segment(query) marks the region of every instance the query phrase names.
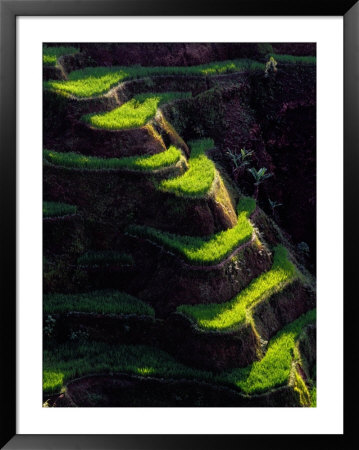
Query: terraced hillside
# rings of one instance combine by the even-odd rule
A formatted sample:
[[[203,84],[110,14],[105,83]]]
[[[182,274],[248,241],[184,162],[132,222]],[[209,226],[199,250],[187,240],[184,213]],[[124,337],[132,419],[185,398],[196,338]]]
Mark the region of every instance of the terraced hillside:
[[[258,175],[259,167],[243,165],[244,157],[251,158],[255,152],[236,153],[233,159],[242,164],[236,172],[228,172],[223,156],[223,121],[234,97],[242,98],[243,106],[250,111],[248,85],[268,78],[268,90],[280,70],[312,70],[315,57],[274,55],[271,47],[256,47],[252,58],[213,61],[191,66],[149,66],[99,65],[95,57],[100,48],[108,55],[108,44],[98,44],[91,57],[87,45],[70,47],[59,45],[44,46],[43,225],[44,246],[43,273],[43,343],[43,406],[59,407],[85,406],[314,406],[316,387],[315,281],[288,236],[262,209],[259,185],[248,190],[248,169]],[[271,72],[266,64],[271,55],[277,59],[277,69]]]

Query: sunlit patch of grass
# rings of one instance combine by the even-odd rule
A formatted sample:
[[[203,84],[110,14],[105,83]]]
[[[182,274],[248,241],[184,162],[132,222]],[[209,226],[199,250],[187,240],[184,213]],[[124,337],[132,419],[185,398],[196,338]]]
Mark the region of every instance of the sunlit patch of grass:
[[[133,232],[138,235],[150,238],[176,251],[188,261],[192,264],[210,265],[218,263],[231,253],[237,247],[251,238],[253,232],[253,228],[248,219],[249,216],[255,208],[255,203],[254,199],[246,197],[242,197],[239,202],[237,210],[238,212],[238,222],[233,228],[223,231],[208,237],[203,237],[183,236],[161,231],[150,227],[140,226],[134,225],[129,227],[129,232]]]
[[[76,260],[79,265],[88,265],[97,266],[113,264],[128,265],[133,265],[134,261],[131,255],[124,253],[108,250],[110,251],[89,251],[82,255]]]
[[[141,375],[149,375],[154,373],[155,371],[155,369],[150,367],[140,367],[142,368],[138,368],[137,372]]]
[[[63,386],[64,380],[64,373],[63,373],[59,370],[52,371],[50,370],[46,370],[46,368],[43,372],[43,389],[44,393],[46,393],[50,394],[60,392]]]
[[[117,158],[104,158],[96,157],[70,152],[57,152],[44,149],[44,158],[49,162],[55,165],[71,168],[79,168],[92,170],[111,169],[126,169],[144,171],[152,171],[157,170],[176,164],[180,159],[182,155],[181,151],[174,146],[170,146],[166,151],[152,155],[136,156]]]
[[[60,56],[72,54],[79,52],[78,48],[67,46],[69,47],[63,46],[53,46],[49,47],[45,45],[43,47],[43,64],[47,66],[54,66],[57,64],[57,60]]]
[[[178,311],[184,313],[196,322],[199,327],[208,330],[227,330],[240,324],[246,320],[246,314],[249,307],[259,300],[268,296],[288,283],[294,280],[298,273],[296,268],[288,258],[287,250],[282,246],[278,246],[275,250],[272,268],[255,279],[251,283],[229,302],[223,303],[219,303],[191,305],[182,305],[178,307]]]
[[[181,92],[170,92],[166,93],[150,93],[137,95],[129,101],[117,108],[111,111],[97,114],[96,113],[83,116],[83,120],[85,121],[95,128],[116,130],[136,128],[145,125],[150,119],[154,117],[160,105],[166,103],[179,99],[187,98],[191,96],[191,93]]]
[[[287,383],[289,378],[295,343],[302,329],[309,323],[315,321],[315,310],[312,310],[281,330],[269,343],[267,352],[263,359],[244,368],[229,370],[216,375],[209,371],[194,369],[177,362],[172,356],[156,348],[146,346],[114,345],[99,342],[83,343],[65,343],[52,350],[44,349],[43,368],[44,372],[43,383],[44,393],[49,394],[59,392],[66,382],[79,377],[91,374],[102,373],[112,374],[117,372],[121,372],[178,379],[179,378],[193,379],[235,386],[239,387],[243,392],[248,394],[264,392]]]
[[[287,383],[291,372],[294,348],[297,340],[301,331],[306,325],[315,321],[316,315],[316,310],[311,310],[293,322],[286,326],[274,337],[270,340],[266,354],[260,361],[257,361],[244,368],[233,370],[227,373],[227,380],[236,385],[243,391],[249,394],[261,393]],[[225,378],[222,374],[221,379]]]
[[[108,290],[94,291],[86,293],[72,294],[63,294],[57,293],[44,295],[43,304],[44,314],[66,313],[75,311],[80,312],[106,314],[130,314],[154,316],[155,314],[153,308],[140,300],[124,292]]]
[[[136,346],[126,345],[111,345],[99,342],[76,344],[64,343],[51,351],[44,349],[43,367],[44,373],[43,385],[45,393],[59,392],[63,383],[84,375],[102,373],[124,372],[136,374],[158,376],[166,378],[176,378],[180,377],[189,378],[212,379],[212,373],[189,368],[179,363],[172,357],[166,353],[156,348],[140,345]]]
[[[71,72],[66,81],[49,80],[44,83],[44,87],[66,94],[81,98],[98,96],[108,91],[121,82],[132,79],[147,77],[166,75],[215,75],[234,72],[238,72],[260,70],[264,70],[265,66],[263,63],[246,59],[237,59],[210,63],[202,65],[194,66],[173,67],[169,66],[157,67],[128,66],[98,67],[89,67]]]
[[[76,206],[63,203],[59,202],[50,202],[44,201],[43,204],[43,217],[58,217],[62,216],[75,214],[77,210]]]
[[[295,64],[304,65],[315,65],[316,63],[316,57],[314,56],[298,56],[294,55],[278,54],[270,54],[269,57],[273,57],[278,63]]]
[[[206,150],[213,148],[214,144],[213,139],[203,139],[198,141],[189,142],[191,153],[189,161],[189,170],[179,177],[167,180],[163,180],[159,185],[160,189],[165,191],[172,192],[178,195],[194,197],[197,196],[202,196],[208,193],[212,185],[215,174],[215,165],[205,154]]]

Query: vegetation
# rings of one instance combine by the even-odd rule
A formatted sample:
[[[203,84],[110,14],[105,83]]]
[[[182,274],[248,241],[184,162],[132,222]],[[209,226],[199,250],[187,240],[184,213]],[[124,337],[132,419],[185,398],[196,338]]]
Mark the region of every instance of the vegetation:
[[[211,374],[206,372],[188,368],[179,363],[175,359],[159,349],[140,345],[136,346],[126,345],[113,345],[97,342],[92,342],[76,345],[67,343],[58,346],[52,351],[44,350],[43,375],[43,388],[45,393],[59,392],[65,383],[70,380],[87,374],[102,373],[124,372],[142,375],[158,376],[172,378],[180,377],[197,378],[211,378]]]
[[[181,151],[171,145],[166,151],[153,155],[135,156],[119,158],[101,158],[70,152],[63,153],[44,149],[44,158],[49,162],[55,165],[71,168],[77,168],[93,170],[112,169],[126,169],[144,171],[152,171],[157,170],[176,164],[180,159],[182,155]]]
[[[77,263],[81,265],[107,265],[111,264],[128,265],[134,265],[133,257],[127,254],[114,251],[90,251],[78,257]]]
[[[244,368],[227,371],[217,375],[208,371],[192,369],[179,363],[172,357],[161,350],[146,346],[114,345],[97,342],[73,344],[67,343],[58,346],[53,350],[44,350],[43,373],[43,388],[45,394],[58,393],[69,380],[89,374],[123,372],[138,374],[144,376],[158,376],[168,378],[183,378],[215,381],[224,384],[235,385],[247,394],[258,393],[287,383],[290,374],[295,342],[302,328],[309,323],[315,321],[315,310],[312,310],[284,328],[270,341],[267,352],[263,359]]]
[[[234,370],[228,373],[227,380],[233,383],[243,391],[249,394],[258,394],[282,385],[287,384],[292,368],[293,355],[296,342],[301,331],[306,325],[315,321],[316,317],[316,310],[311,310],[293,322],[286,326],[275,336],[270,341],[265,356],[261,359],[244,368]]]
[[[209,265],[218,263],[231,253],[237,247],[251,238],[253,232],[253,228],[248,219],[249,215],[255,210],[255,203],[254,199],[247,197],[242,197],[239,202],[237,210],[238,214],[238,222],[233,228],[220,232],[209,237],[180,236],[170,233],[160,231],[151,227],[139,226],[134,225],[129,227],[129,231],[155,240],[163,244],[176,251],[181,255],[185,257],[187,261],[193,264]]]
[[[256,45],[260,54],[265,55],[273,53],[273,48],[271,44],[267,43],[260,43]]]
[[[44,45],[43,48],[43,64],[47,66],[54,66],[57,64],[57,60],[60,56],[72,54],[79,52],[78,48],[62,46],[56,47],[51,46],[51,47]]]
[[[207,64],[195,66],[171,67],[173,66],[153,67],[131,66],[105,67],[88,67],[80,70],[72,71],[68,76],[68,80],[64,81],[51,80],[44,82],[44,87],[57,91],[57,92],[82,98],[98,96],[105,93],[118,84],[126,80],[155,76],[168,75],[216,75],[226,73],[259,70],[264,70],[264,64],[259,62],[246,59],[239,59],[235,60],[215,62]]]
[[[310,390],[309,390],[311,402],[311,407],[316,407],[317,405],[317,398],[316,385],[312,386]]]
[[[74,294],[59,294],[59,293],[44,295],[43,308],[45,314],[66,313],[75,311],[80,312],[107,314],[133,314],[154,316],[154,309],[140,300],[126,293],[117,291],[104,290],[102,291],[94,291],[86,293]]]
[[[294,55],[276,54],[271,54],[270,57],[274,57],[272,58],[279,63],[291,64],[308,65],[315,65],[316,63],[316,57],[314,56],[298,56]]]
[[[43,204],[43,216],[44,218],[49,217],[56,217],[75,214],[77,210],[76,206],[63,203],[59,202],[52,202],[44,201]]]
[[[176,178],[161,181],[159,188],[165,191],[172,192],[178,195],[194,197],[197,196],[202,196],[208,193],[212,185],[215,174],[215,168],[214,164],[204,153],[215,145],[212,139],[203,139],[188,143],[191,149],[191,156],[189,160],[189,170],[182,175]]]
[[[302,406],[316,406],[316,374],[312,363],[314,356],[313,339],[314,327],[306,328],[317,319],[315,310],[310,311],[284,327],[268,342],[260,338],[255,317],[256,308],[278,297],[288,308],[291,294],[305,277],[287,249],[280,244],[273,249],[273,264],[239,291],[234,291],[233,298],[212,299],[213,303],[183,304],[176,309],[195,331],[193,338],[209,335],[223,342],[223,364],[220,372],[212,354],[198,362],[209,367],[205,370],[189,367],[162,350],[174,324],[156,317],[155,311],[149,304],[127,293],[109,288],[112,283],[105,273],[115,271],[133,295],[161,298],[166,304],[164,319],[177,306],[171,305],[170,292],[151,279],[151,267],[123,252],[131,248],[134,235],[149,240],[180,262],[186,262],[193,284],[197,282],[196,269],[202,281],[216,281],[230,285],[241,274],[232,268],[238,264],[245,278],[247,249],[264,249],[250,218],[255,209],[259,191],[273,171],[254,163],[254,152],[240,146],[228,148],[226,153],[235,183],[220,177],[212,160],[214,141],[203,136],[215,136],[231,122],[222,105],[232,95],[245,96],[246,92],[236,90],[236,76],[222,77],[221,74],[257,71],[248,75],[263,98],[254,105],[249,100],[238,116],[247,131],[267,96],[261,90],[263,82],[272,93],[276,83],[264,83],[270,74],[282,69],[290,86],[305,72],[304,86],[310,86],[317,58],[310,56],[277,55],[270,44],[264,43],[250,46],[260,61],[244,59],[183,67],[145,67],[139,66],[89,67],[66,74],[66,79],[45,81],[43,88],[65,97],[72,96],[71,105],[94,99],[96,104],[105,100],[100,95],[117,96],[115,89],[129,91],[143,89],[145,93],[128,96],[129,100],[109,112],[99,108],[84,112],[81,119],[88,131],[105,130],[116,138],[129,133],[135,138],[134,149],[143,147],[143,131],[161,141],[162,153],[135,155],[135,150],[127,157],[100,157],[101,149],[93,156],[72,152],[43,151],[45,171],[45,189],[61,190],[63,173],[70,171],[84,179],[94,171],[99,176],[107,174],[122,178],[131,170],[131,179],[146,180],[160,192],[149,218],[156,223],[155,212],[161,197],[170,223],[179,232],[190,203],[213,201],[224,211],[215,223],[232,219],[233,210],[229,206],[239,194],[234,186],[239,183],[244,190],[252,177],[254,197],[241,196],[237,206],[237,223],[231,228],[209,236],[190,236],[172,233],[143,225],[147,220],[135,222],[140,216],[142,206],[131,200],[131,189],[115,209],[99,195],[93,196],[90,217],[79,207],[86,223],[87,238],[98,251],[84,249],[82,236],[74,236],[76,252],[70,251],[55,256],[52,248],[46,248],[47,259],[43,258],[44,291],[43,302],[43,389],[46,396],[64,390],[67,383],[81,376],[124,373],[158,378],[206,381],[214,387],[226,386],[248,397],[268,393],[268,405],[272,405],[271,390],[288,385]],[[96,319],[120,315],[125,332],[133,320],[139,325],[146,320],[156,325],[146,343],[154,342],[156,347],[118,343],[98,342],[86,326],[86,316],[75,329],[64,322],[72,313],[91,314]],[[233,355],[226,354],[225,342],[242,337],[243,326],[251,326],[262,347],[247,367],[230,369]],[[48,76],[62,69],[60,56],[80,52],[74,47],[49,47],[43,45],[43,62]],[[43,216],[50,218],[76,214],[77,206],[54,202],[43,202]],[[181,92],[191,81],[188,76],[211,89],[192,98],[198,92]],[[102,273],[99,287],[91,288],[85,275],[86,269]],[[303,242],[297,245],[296,253],[304,265],[309,254],[309,246]],[[188,143],[191,152],[188,160],[181,147],[182,138],[188,137],[190,129],[195,140]],[[278,86],[281,101],[288,102],[288,95],[296,101],[302,89],[287,93]],[[263,196],[274,219],[281,203]],[[106,192],[118,197],[121,188],[110,181],[104,185]],[[168,104],[169,124],[159,111],[163,105],[180,99],[173,108]],[[101,390],[91,394],[93,404],[99,406],[104,399]],[[155,87],[164,81],[174,92],[157,93]],[[49,98],[47,115],[51,120],[53,107],[60,107]],[[63,123],[65,137],[71,133],[71,120]],[[180,333],[174,333],[173,345],[181,346]],[[257,223],[261,231],[268,225],[265,218]],[[141,80],[130,86],[121,83],[134,79]],[[96,63],[89,54],[80,60]],[[46,141],[56,140],[53,129]],[[203,302],[209,295],[204,288],[201,296]],[[113,246],[119,240],[125,242],[123,247]],[[178,143],[179,147],[165,145],[169,141]],[[280,311],[276,309],[272,313],[278,320]],[[63,186],[70,192],[72,181]],[[117,151],[121,155],[121,143],[117,143]],[[56,180],[51,175],[57,165]],[[79,204],[73,191],[73,203]],[[197,348],[197,352],[201,351],[201,339]],[[261,401],[253,398],[253,406]],[[214,265],[223,262],[216,270]]]
[[[191,305],[181,305],[177,310],[183,313],[195,321],[202,329],[222,331],[236,327],[245,322],[248,310],[253,304],[279,290],[285,285],[292,281],[298,274],[297,270],[288,258],[288,253],[284,246],[277,246],[275,249],[273,265],[269,271],[262,274],[252,282],[236,296],[231,301],[224,303],[219,303]]]
[[[267,62],[265,66],[265,76],[268,77],[269,73],[273,72],[277,72],[277,67],[276,67],[278,63],[277,62],[272,55]]]
[[[152,118],[154,117],[160,105],[166,103],[179,99],[187,98],[191,96],[191,93],[185,92],[170,92],[166,93],[150,93],[137,95],[129,101],[117,108],[111,111],[98,114],[96,113],[83,116],[83,120],[87,122],[92,126],[96,128],[117,130],[124,129],[129,129],[143,126]]]
[[[240,153],[236,153],[231,150],[228,147],[226,152],[230,160],[233,165],[232,172],[234,179],[237,182],[240,174],[246,167],[250,165],[250,161],[252,157],[253,153],[253,151],[249,151],[242,148],[240,151]]]
[[[268,171],[267,170],[264,166],[258,170],[257,170],[253,167],[247,170],[250,172],[254,179],[254,185],[256,186],[255,193],[255,197],[257,200],[259,191],[259,187],[266,179],[270,178],[273,174],[269,173],[265,173]]]

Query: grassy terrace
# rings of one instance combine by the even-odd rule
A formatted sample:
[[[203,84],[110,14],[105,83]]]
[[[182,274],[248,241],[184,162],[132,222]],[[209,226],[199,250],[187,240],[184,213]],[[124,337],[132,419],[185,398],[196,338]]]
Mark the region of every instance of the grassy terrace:
[[[50,202],[44,201],[43,204],[43,216],[44,218],[53,217],[58,217],[62,216],[75,214],[77,210],[76,206],[63,203],[59,202]]]
[[[43,308],[45,314],[66,313],[75,311],[80,312],[106,314],[133,314],[154,316],[154,309],[140,300],[124,292],[104,290],[105,291],[95,291],[87,293],[75,294],[52,294],[44,295]]]
[[[55,47],[48,47],[44,44],[43,51],[43,64],[47,66],[56,66],[58,58],[64,55],[74,54],[80,51],[78,50],[80,49],[73,47],[67,47],[63,46]]]
[[[55,165],[71,168],[76,168],[92,170],[111,169],[126,169],[144,171],[152,171],[164,168],[176,164],[180,159],[182,155],[181,151],[171,145],[166,151],[154,155],[136,156],[117,158],[104,158],[88,156],[71,152],[57,152],[44,149],[44,158],[49,162]]]
[[[283,246],[278,246],[275,250],[272,268],[255,279],[251,283],[229,302],[218,304],[181,305],[178,310],[192,319],[203,329],[221,331],[230,329],[239,325],[246,320],[248,308],[258,301],[268,296],[281,288],[286,284],[294,280],[298,273],[294,265],[289,261],[287,251]]]
[[[48,394],[59,392],[67,382],[75,378],[89,374],[102,373],[124,372],[147,376],[156,376],[168,378],[184,378],[210,381],[237,386],[246,394],[260,393],[287,383],[290,373],[296,341],[301,331],[306,325],[315,321],[315,310],[312,310],[281,330],[269,343],[267,352],[263,359],[244,368],[227,371],[217,375],[207,371],[193,369],[179,363],[172,357],[161,350],[146,346],[114,345],[95,342],[76,345],[72,344],[63,344],[51,351],[44,349],[43,374],[43,391]]]
[[[289,379],[293,357],[295,353],[295,345],[300,333],[304,327],[310,323],[316,322],[316,310],[311,310],[290,324],[286,326],[275,336],[270,340],[266,354],[261,360],[253,363],[245,368],[235,369],[229,372],[224,378],[238,387],[244,392],[251,394],[256,394],[261,393],[273,388],[286,384]]]
[[[138,235],[150,238],[176,251],[187,260],[191,264],[209,265],[218,263],[231,253],[237,247],[251,238],[253,232],[253,228],[248,219],[249,215],[255,210],[255,202],[253,198],[246,197],[242,197],[239,202],[237,209],[238,215],[238,223],[232,228],[204,238],[200,237],[182,236],[160,231],[154,228],[134,225],[129,227],[129,232],[133,232]]]
[[[78,258],[77,263],[81,265],[106,265],[111,264],[130,265],[134,265],[133,257],[127,254],[114,251],[101,251],[97,252],[93,251],[89,251]]]
[[[95,97],[105,93],[121,82],[132,79],[165,75],[199,75],[203,76],[252,70],[264,70],[265,66],[263,63],[246,59],[237,59],[210,63],[196,66],[180,67],[143,67],[139,66],[89,67],[80,70],[72,71],[68,76],[68,80],[64,81],[58,81],[52,80],[44,82],[44,87],[57,91],[57,92],[81,98]]]
[[[182,175],[174,179],[164,180],[159,184],[159,188],[165,191],[172,192],[178,195],[191,197],[202,196],[208,193],[212,185],[215,173],[215,167],[213,162],[205,155],[205,151],[213,147],[214,143],[212,139],[203,139],[188,143],[191,149],[191,155],[189,161],[189,170]]]
[[[167,93],[149,93],[137,95],[130,100],[119,107],[111,111],[98,114],[90,114],[83,116],[83,120],[95,128],[116,130],[136,128],[143,126],[152,118],[154,117],[160,105],[176,100],[190,97],[192,93],[186,92],[169,92]]]
[[[279,63],[291,64],[308,65],[315,65],[316,63],[316,57],[314,56],[297,56],[293,55],[277,54],[270,54],[269,57],[272,56]]]

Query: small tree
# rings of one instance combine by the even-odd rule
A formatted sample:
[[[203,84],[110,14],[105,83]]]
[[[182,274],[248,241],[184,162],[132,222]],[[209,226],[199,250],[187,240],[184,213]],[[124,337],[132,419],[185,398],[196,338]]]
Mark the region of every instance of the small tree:
[[[260,184],[261,184],[267,179],[273,175],[271,173],[267,173],[267,168],[263,167],[258,170],[258,171],[254,168],[253,167],[247,170],[252,174],[252,175],[255,181],[254,184],[256,187],[255,192],[255,196],[256,200],[258,198],[259,188]]]
[[[232,151],[228,148],[227,147],[227,152],[226,152],[234,166],[232,170],[236,182],[237,182],[239,174],[242,171],[250,164],[250,160],[253,154],[253,151],[249,151],[244,149],[244,148],[241,149],[239,154]]]
[[[272,201],[269,197],[268,200],[272,210],[272,214],[275,219],[276,217],[276,213],[275,208],[279,207],[277,206],[282,206],[282,204],[276,201]]]

